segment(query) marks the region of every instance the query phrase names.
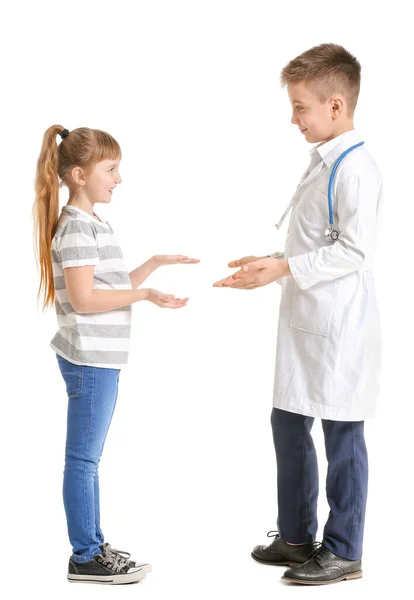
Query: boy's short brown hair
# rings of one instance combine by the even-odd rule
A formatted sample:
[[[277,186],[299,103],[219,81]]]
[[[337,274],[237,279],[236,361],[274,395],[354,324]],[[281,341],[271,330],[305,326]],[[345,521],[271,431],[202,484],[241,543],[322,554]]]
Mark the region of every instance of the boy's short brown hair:
[[[360,88],[361,66],[358,60],[342,46],[336,44],[326,43],[311,48],[290,61],[282,70],[280,77],[282,87],[295,82],[304,82],[311,92],[315,94],[321,102],[326,102],[330,96],[336,93],[340,93],[346,98],[348,106],[348,116],[352,116],[356,106]]]

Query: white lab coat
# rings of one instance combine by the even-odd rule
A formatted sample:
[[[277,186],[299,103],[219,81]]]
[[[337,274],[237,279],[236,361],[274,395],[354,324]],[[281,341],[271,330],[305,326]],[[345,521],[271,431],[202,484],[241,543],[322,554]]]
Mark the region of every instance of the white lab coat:
[[[372,268],[379,226],[382,222],[382,176],[364,145],[355,149],[344,158],[336,172],[333,189],[333,211],[334,225],[339,232],[339,240],[328,243],[323,235],[329,224],[328,201],[328,181],[335,161],[341,153],[361,140],[357,132],[352,130],[310,150],[311,163],[295,193],[284,251],[292,273],[278,281],[282,286],[279,316],[273,403],[275,407],[295,413],[337,421],[358,421],[373,416],[378,393],[381,364],[381,328]]]

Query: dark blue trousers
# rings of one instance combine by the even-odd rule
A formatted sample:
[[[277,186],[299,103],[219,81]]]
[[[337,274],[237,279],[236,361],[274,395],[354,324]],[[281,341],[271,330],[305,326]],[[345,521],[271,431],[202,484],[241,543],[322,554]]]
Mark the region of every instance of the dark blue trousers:
[[[368,482],[368,461],[364,435],[364,422],[347,422],[322,420],[328,466],[326,490],[330,510],[328,519],[324,527],[323,542],[328,549],[336,555],[345,559],[356,560],[361,558]],[[273,408],[271,420],[277,464],[278,504],[278,529],[281,537],[284,541],[296,544],[315,542],[318,527],[317,516],[317,503],[319,488],[317,457],[311,433],[314,418]]]

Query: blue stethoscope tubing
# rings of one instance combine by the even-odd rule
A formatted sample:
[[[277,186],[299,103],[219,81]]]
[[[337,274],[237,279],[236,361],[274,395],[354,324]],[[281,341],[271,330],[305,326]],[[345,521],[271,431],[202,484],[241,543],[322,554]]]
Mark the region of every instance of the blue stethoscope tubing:
[[[332,193],[334,178],[337,170],[340,163],[345,157],[349,153],[356,148],[364,144],[364,140],[353,146],[344,151],[336,161],[332,170],[329,181],[328,188],[328,197],[329,219],[329,230],[325,232],[326,237],[330,238],[334,241],[338,238],[339,232],[333,228],[333,222]]]
[[[325,237],[333,241],[337,240],[339,236],[339,232],[333,228],[333,223],[332,194],[333,184],[336,172],[340,163],[345,157],[345,156],[358,147],[364,144],[364,140],[347,149],[347,150],[342,153],[336,161],[333,167],[330,177],[328,187],[328,197],[329,219],[329,228],[325,232]],[[293,203],[293,198],[279,222],[276,224],[276,228],[279,229],[286,217]]]

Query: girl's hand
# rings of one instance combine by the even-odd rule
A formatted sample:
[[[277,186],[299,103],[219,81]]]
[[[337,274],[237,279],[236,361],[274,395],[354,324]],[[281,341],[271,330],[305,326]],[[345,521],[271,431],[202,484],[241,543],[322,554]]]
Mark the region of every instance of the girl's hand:
[[[180,308],[186,306],[189,298],[181,299],[169,294],[165,294],[157,290],[149,288],[148,293],[147,300],[162,308]]]
[[[185,255],[156,255],[152,258],[155,262],[157,267],[161,266],[177,264],[194,264],[200,262],[200,260],[195,258],[191,258]]]

